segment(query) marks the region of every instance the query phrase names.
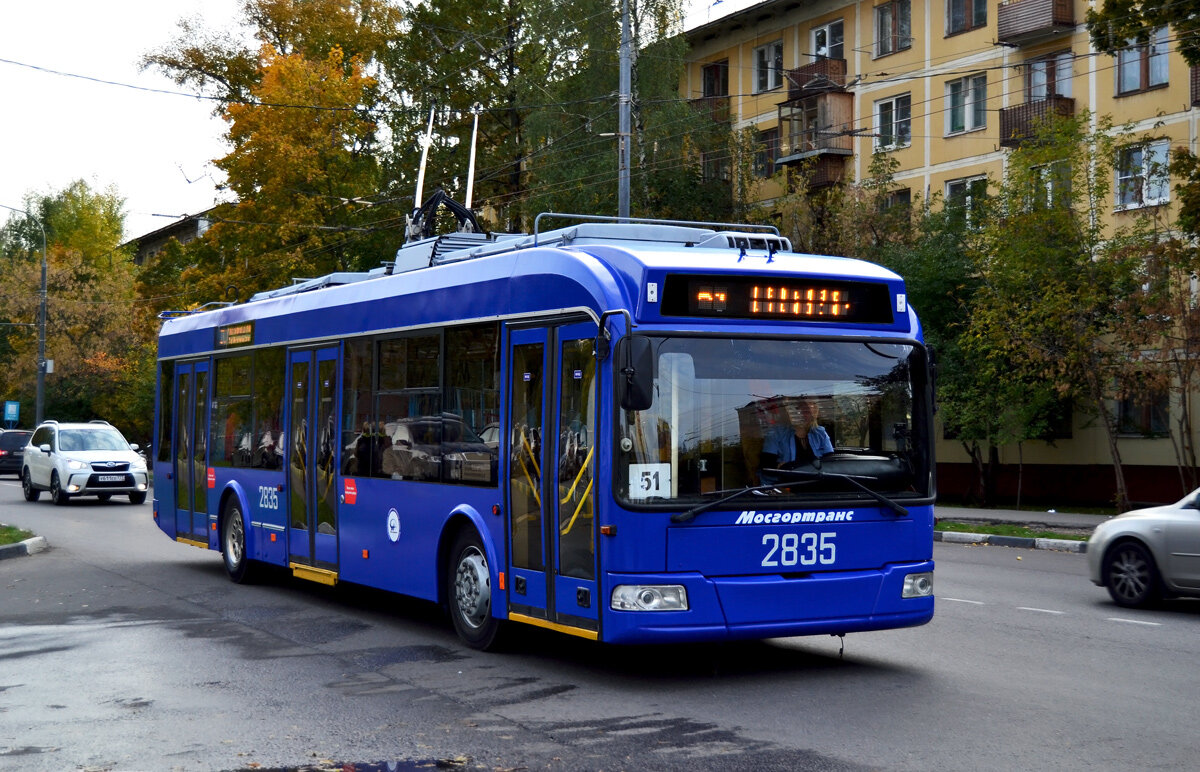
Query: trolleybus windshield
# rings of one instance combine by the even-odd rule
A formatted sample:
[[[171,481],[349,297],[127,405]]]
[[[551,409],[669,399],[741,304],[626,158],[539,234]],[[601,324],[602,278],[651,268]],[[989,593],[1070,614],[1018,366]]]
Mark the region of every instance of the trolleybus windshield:
[[[628,506],[688,506],[747,487],[779,484],[756,494],[792,498],[863,498],[862,489],[843,478],[848,476],[873,490],[899,500],[927,498],[931,492],[928,421],[923,409],[926,370],[923,350],[919,345],[857,340],[760,340],[654,336],[653,405],[642,411],[621,410],[618,425],[614,488],[619,499]]]

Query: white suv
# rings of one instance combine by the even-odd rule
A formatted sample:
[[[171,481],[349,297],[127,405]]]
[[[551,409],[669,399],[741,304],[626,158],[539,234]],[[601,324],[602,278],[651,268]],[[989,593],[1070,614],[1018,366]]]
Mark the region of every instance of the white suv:
[[[114,494],[128,495],[132,504],[142,504],[146,499],[149,481],[146,461],[138,452],[138,444],[130,445],[119,431],[106,422],[97,420],[86,423],[62,423],[47,421],[38,426],[25,449],[21,478],[24,496],[27,501],[37,501],[42,491],[47,490],[55,504],[63,505],[76,496],[93,495],[106,502]]]

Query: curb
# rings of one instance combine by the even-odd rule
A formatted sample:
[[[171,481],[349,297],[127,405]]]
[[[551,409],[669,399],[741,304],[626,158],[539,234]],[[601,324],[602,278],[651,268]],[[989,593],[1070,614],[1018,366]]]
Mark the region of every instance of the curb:
[[[25,556],[38,553],[48,549],[48,544],[45,538],[40,536],[36,536],[18,543],[0,546],[0,560]]]
[[[1016,537],[997,535],[957,532],[950,532],[934,531],[934,540],[948,543],[971,544],[984,544],[1014,548],[1037,549],[1083,553],[1087,552],[1087,542],[1061,539]]]

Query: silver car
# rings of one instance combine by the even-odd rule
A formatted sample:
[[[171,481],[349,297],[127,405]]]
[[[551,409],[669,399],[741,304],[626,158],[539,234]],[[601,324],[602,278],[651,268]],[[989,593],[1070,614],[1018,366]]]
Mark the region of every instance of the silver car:
[[[1130,607],[1148,606],[1163,596],[1183,596],[1200,597],[1200,489],[1196,489],[1176,503],[1127,513],[1103,522],[1093,532],[1088,543],[1087,552],[1090,577],[1093,583],[1107,588],[1112,598],[1118,605]]]

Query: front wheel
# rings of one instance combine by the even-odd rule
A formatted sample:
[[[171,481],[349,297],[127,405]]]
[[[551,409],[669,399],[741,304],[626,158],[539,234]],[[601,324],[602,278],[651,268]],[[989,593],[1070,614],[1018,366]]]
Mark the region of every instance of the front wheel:
[[[130,503],[136,505],[144,504],[147,496],[146,492],[131,492],[128,496]]]
[[[488,650],[497,647],[502,623],[491,614],[491,595],[490,572],[485,552],[480,538],[472,528],[458,533],[447,567],[447,590],[450,613],[457,634],[469,647],[481,650]]]
[[[1140,543],[1129,541],[1117,545],[1110,550],[1105,559],[1105,584],[1114,602],[1123,607],[1143,607],[1153,604],[1161,595],[1161,586],[1159,576],[1153,558],[1147,549]]]
[[[226,571],[230,579],[236,583],[244,584],[252,582],[255,576],[251,561],[247,554],[245,525],[237,498],[231,498],[225,508],[221,530],[221,550]]]
[[[70,497],[62,488],[61,482],[57,471],[53,471],[51,476],[50,487],[50,496],[53,503],[59,506],[63,506],[69,503]]]
[[[29,502],[36,502],[40,497],[41,491],[34,487],[31,478],[29,469],[25,468],[21,476],[22,490],[25,500]]]

